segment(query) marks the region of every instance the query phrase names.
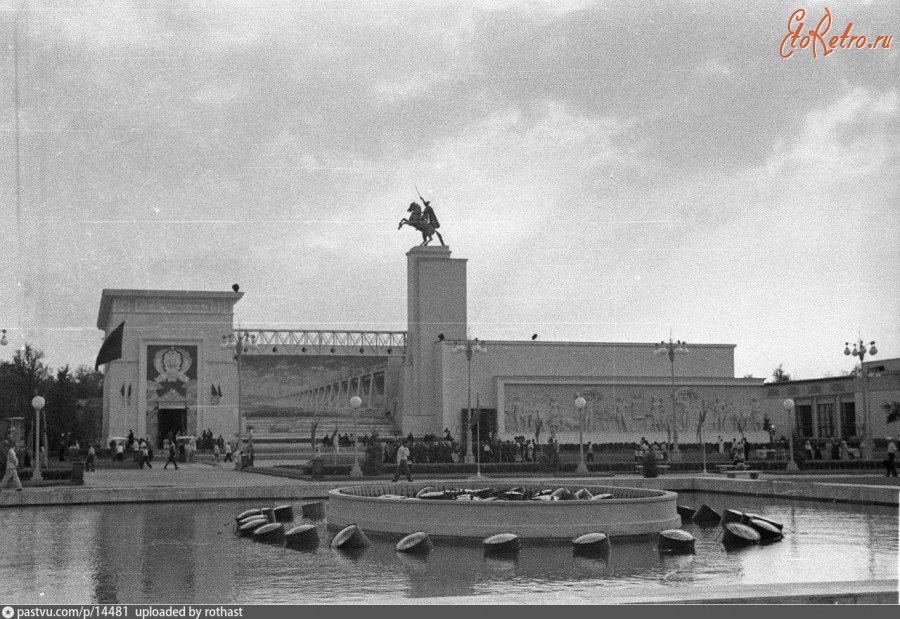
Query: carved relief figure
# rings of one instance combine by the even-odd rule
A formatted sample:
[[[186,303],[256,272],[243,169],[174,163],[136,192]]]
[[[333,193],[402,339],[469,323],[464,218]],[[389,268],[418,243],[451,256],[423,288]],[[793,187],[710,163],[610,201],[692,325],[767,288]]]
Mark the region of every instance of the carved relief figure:
[[[762,430],[761,411],[761,405],[758,397],[755,393],[751,398],[750,419],[751,429],[756,430]]]
[[[646,419],[646,426],[648,431],[657,431],[662,429],[662,425],[665,414],[663,407],[662,398],[652,397],[650,403]]]
[[[548,423],[550,434],[551,436],[555,436],[559,430],[561,425],[560,409],[558,403],[555,398],[551,396],[549,399],[548,414]]]
[[[614,418],[617,430],[623,432],[628,432],[628,422],[625,413],[625,404],[622,396],[616,396],[614,407]]]
[[[717,431],[725,431],[725,421],[726,417],[725,412],[725,407],[721,397],[716,396],[713,406],[716,422],[715,426]]]
[[[646,417],[646,407],[643,393],[635,391],[631,395],[630,412],[631,419],[635,421],[634,425],[636,428],[645,424],[642,423]]]

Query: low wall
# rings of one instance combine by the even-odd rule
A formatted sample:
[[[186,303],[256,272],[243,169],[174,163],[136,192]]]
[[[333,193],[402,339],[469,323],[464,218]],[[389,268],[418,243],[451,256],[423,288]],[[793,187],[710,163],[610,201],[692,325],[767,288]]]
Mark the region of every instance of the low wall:
[[[0,508],[15,507],[61,505],[168,502],[271,500],[294,500],[327,497],[327,487],[312,485],[280,485],[274,486],[220,487],[172,487],[112,488],[56,487],[25,492],[0,492]]]
[[[614,498],[595,501],[585,500],[557,501],[473,501],[427,500],[412,498],[379,498],[379,494],[396,494],[413,497],[417,491],[430,485],[439,490],[472,486],[472,481],[449,481],[435,484],[386,484],[382,487],[359,485],[330,491],[327,512],[329,527],[339,529],[354,523],[367,531],[405,535],[413,531],[424,531],[434,537],[458,537],[483,538],[500,533],[513,533],[523,538],[552,539],[571,539],[583,533],[602,532],[612,537],[638,537],[657,534],[661,530],[679,527],[682,522],[676,511],[676,494],[666,491],[615,486],[586,486],[593,494],[612,493]],[[549,480],[539,484],[523,484],[528,489],[556,488],[562,485],[580,489],[571,480],[557,481]],[[508,488],[511,484],[499,484],[493,480],[490,484],[480,483],[477,487]]]

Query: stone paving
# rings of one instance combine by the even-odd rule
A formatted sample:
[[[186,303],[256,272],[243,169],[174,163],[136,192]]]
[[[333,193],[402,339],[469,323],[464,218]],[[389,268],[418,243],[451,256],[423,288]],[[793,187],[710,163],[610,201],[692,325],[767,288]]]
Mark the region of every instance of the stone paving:
[[[266,475],[256,475],[236,470],[231,463],[217,464],[201,462],[191,463],[179,463],[179,469],[163,469],[164,462],[153,463],[153,469],[127,468],[99,468],[94,472],[84,472],[85,488],[135,488],[158,487],[220,487],[271,486],[296,485],[296,480]]]

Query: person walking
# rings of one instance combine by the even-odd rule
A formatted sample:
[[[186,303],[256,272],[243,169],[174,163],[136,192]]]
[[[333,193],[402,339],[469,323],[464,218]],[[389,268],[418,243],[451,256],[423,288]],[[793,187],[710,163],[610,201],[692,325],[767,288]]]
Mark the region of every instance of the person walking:
[[[892,476],[897,477],[898,473],[896,465],[896,461],[897,447],[892,437],[888,437],[887,454],[887,458],[885,462],[886,466],[886,476],[888,477]]]
[[[145,463],[148,468],[152,469],[152,465],[150,461],[149,452],[149,448],[147,443],[142,441],[140,444],[141,459],[140,462],[140,468],[143,469]]]
[[[213,451],[214,461],[215,463],[219,463],[220,459],[220,448],[218,442],[214,442],[213,445]]]
[[[170,463],[174,465],[175,470],[179,469],[177,462],[176,455],[176,451],[174,443],[170,443],[168,453],[168,458],[164,466],[164,469],[167,469]]]
[[[232,450],[231,440],[225,445],[225,449],[223,462],[233,462],[232,454],[233,448]]]
[[[6,440],[4,444],[8,449],[7,455],[6,472],[0,484],[0,492],[4,488],[11,484],[15,485],[17,491],[22,491],[23,488],[17,472],[18,458],[14,446],[10,441]]]
[[[409,458],[410,452],[407,446],[407,441],[403,439],[403,441],[398,449],[396,457],[397,466],[393,480],[393,484],[397,482],[401,474],[404,474],[409,482],[413,481],[411,477],[408,460]]]
[[[95,472],[95,466],[96,452],[93,444],[90,444],[87,454],[85,465],[85,470],[89,472]]]

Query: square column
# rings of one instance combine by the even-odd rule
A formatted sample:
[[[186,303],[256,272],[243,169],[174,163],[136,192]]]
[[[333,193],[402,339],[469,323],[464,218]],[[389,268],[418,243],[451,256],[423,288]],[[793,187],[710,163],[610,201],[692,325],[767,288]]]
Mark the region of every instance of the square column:
[[[443,429],[442,377],[440,373],[438,335],[442,333],[447,341],[466,337],[467,314],[466,259],[453,259],[448,246],[414,247],[407,253],[408,307],[407,355],[404,382],[401,426],[405,434],[411,432],[418,437],[426,433],[440,433]]]

